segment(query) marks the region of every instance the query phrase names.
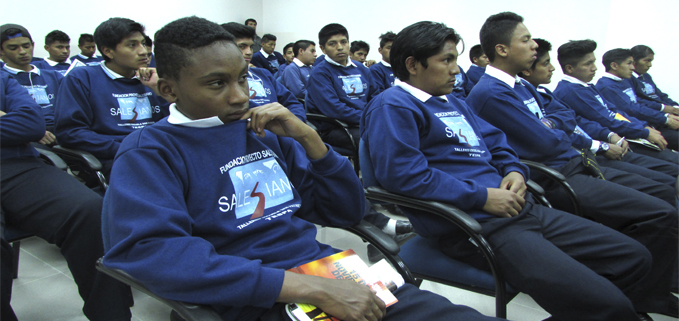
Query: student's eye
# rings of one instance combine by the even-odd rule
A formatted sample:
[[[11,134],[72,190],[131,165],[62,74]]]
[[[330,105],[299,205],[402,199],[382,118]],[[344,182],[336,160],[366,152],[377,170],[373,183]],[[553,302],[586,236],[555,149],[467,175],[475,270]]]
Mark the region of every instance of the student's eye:
[[[214,80],[216,81],[209,82],[208,85],[212,87],[220,87],[224,85],[225,83],[224,81],[220,80]]]

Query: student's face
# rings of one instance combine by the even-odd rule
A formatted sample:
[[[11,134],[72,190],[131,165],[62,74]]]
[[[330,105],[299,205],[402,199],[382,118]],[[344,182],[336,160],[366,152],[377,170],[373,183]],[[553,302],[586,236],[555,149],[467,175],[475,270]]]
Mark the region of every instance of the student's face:
[[[366,59],[368,52],[364,49],[360,49],[351,54],[351,59],[364,63],[366,60]]]
[[[652,66],[652,62],[654,58],[654,54],[649,54],[649,55],[641,59],[634,62],[635,70],[638,74],[642,75],[648,72],[648,71]]]
[[[616,73],[618,77],[625,79],[632,77],[632,74],[635,69],[633,62],[633,58],[630,56],[622,62],[620,64],[616,64],[615,73]]]
[[[24,70],[31,62],[33,55],[33,44],[28,37],[19,37],[17,38],[10,39],[2,43],[2,47],[0,51],[0,57],[5,63],[11,67]]]
[[[477,58],[476,59],[476,65],[480,67],[484,68],[489,64],[489,60],[486,54],[484,54]]]
[[[82,45],[80,45],[78,46],[80,50],[82,55],[89,57],[92,57],[94,54],[96,50],[96,46],[94,42],[86,42]]]
[[[508,48],[508,59],[511,65],[517,67],[517,70],[522,71],[530,68],[537,57],[536,55],[538,46],[536,42],[532,40],[531,34],[523,23],[519,23],[514,31],[510,45]]]
[[[566,69],[565,73],[586,83],[591,82],[595,75],[597,70],[596,63],[596,58],[594,53],[588,53],[574,66],[570,65],[566,65]]]
[[[382,58],[385,62],[390,63],[389,57],[390,51],[392,47],[393,42],[388,42],[383,46],[385,47],[378,48],[378,52],[382,55]]]
[[[274,50],[277,42],[272,40],[261,44],[263,50],[268,54],[272,54]]]
[[[316,52],[315,45],[309,45],[306,50],[301,50],[297,57],[303,64],[311,66],[315,62],[316,58]]]
[[[70,57],[70,44],[67,42],[56,41],[50,45],[45,45],[44,49],[49,53],[49,58],[54,61],[59,62],[63,62]]]
[[[132,33],[117,44],[115,49],[112,49],[105,47],[103,51],[106,56],[111,59],[111,63],[121,67],[123,69],[132,70],[136,70],[142,67],[146,67],[149,62],[147,55],[147,51],[143,34],[137,31]]]
[[[451,41],[447,41],[441,51],[437,54],[427,59],[428,67],[426,68],[419,62],[415,62],[415,68],[416,74],[410,76],[411,84],[428,93],[434,96],[448,95],[452,92],[456,80],[455,75],[460,72],[457,62],[458,52],[455,43]]]
[[[292,47],[288,47],[284,54],[284,58],[286,59],[287,63],[291,63],[294,58],[294,52]]]
[[[251,21],[247,23],[247,26],[249,26],[256,30],[257,26],[257,23],[252,21]]]
[[[254,44],[254,43],[253,39],[249,38],[241,38],[236,40],[235,42],[237,46],[241,51],[242,55],[248,65],[249,65],[253,54],[252,48]]]
[[[333,36],[327,41],[325,45],[320,46],[324,54],[334,61],[340,64],[345,65],[347,64],[349,57],[349,42],[348,38],[344,35],[339,34]]]
[[[175,101],[178,110],[191,119],[200,119],[218,116],[221,121],[225,123],[240,119],[243,114],[248,110],[249,103],[247,75],[248,65],[242,57],[242,52],[230,42],[218,42],[209,46],[194,50],[187,66],[182,68],[177,79],[160,79],[158,83],[161,94]]]
[[[537,61],[535,69],[524,71],[523,75],[526,80],[535,86],[545,84],[549,84],[555,68],[551,63],[551,59],[549,53],[547,53]]]

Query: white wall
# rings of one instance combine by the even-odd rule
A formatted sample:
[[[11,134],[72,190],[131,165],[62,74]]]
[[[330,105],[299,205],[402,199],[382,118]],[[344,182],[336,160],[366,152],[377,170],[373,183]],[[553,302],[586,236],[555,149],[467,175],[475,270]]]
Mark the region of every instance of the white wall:
[[[127,17],[143,23],[151,36],[166,23],[183,16],[198,15],[219,23],[234,21],[241,22],[251,17],[258,21],[258,34],[273,33],[278,37],[277,46],[279,52],[285,44],[301,39],[318,41],[317,32],[328,23],[335,22],[343,24],[349,31],[351,40],[364,40],[371,45],[370,59],[378,60],[379,34],[390,30],[396,32],[417,21],[428,20],[443,22],[460,33],[468,46],[460,58],[460,65],[465,69],[469,68],[468,48],[479,43],[478,32],[488,15],[503,11],[512,11],[524,16],[526,25],[535,37],[545,38],[553,44],[553,61],[557,68],[550,88],[554,87],[562,75],[556,59],[556,48],[569,40],[594,39],[599,45],[595,53],[599,59],[608,50],[619,47],[629,48],[638,44],[646,44],[654,49],[656,56],[651,73],[660,87],[672,97],[679,100],[679,89],[670,70],[675,69],[670,60],[679,49],[675,16],[679,8],[679,0],[577,0],[560,1],[548,0],[487,0],[483,1],[437,0],[382,0],[362,1],[360,6],[353,2],[341,2],[326,0],[246,0],[136,1],[127,0],[107,1],[82,1],[66,0],[60,1],[28,0],[32,13],[19,15],[20,19],[11,19],[7,11],[3,12],[3,22],[23,24],[30,31],[36,42],[36,56],[45,57],[46,53],[42,48],[45,33],[58,28],[72,37],[72,54],[77,53],[77,39],[80,33],[93,31],[100,22],[110,17]],[[603,67],[599,61],[598,78],[603,72]],[[48,19],[39,19],[35,17],[57,17]]]

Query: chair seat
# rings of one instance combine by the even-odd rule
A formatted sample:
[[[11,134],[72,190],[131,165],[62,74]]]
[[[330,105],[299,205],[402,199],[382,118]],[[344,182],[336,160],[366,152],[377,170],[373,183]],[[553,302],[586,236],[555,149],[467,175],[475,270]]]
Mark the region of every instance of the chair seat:
[[[456,260],[449,257],[439,250],[437,240],[417,236],[401,246],[399,255],[403,260],[415,277],[434,281],[455,286],[490,295],[494,295],[495,291],[495,283],[493,275],[489,272],[475,268],[465,263]],[[507,299],[509,300],[519,293],[509,285],[507,285]]]

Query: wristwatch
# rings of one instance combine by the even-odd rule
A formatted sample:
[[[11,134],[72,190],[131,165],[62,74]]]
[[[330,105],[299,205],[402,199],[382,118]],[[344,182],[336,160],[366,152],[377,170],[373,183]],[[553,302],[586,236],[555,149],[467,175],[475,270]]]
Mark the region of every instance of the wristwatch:
[[[601,143],[598,150],[597,149],[597,154],[602,154],[607,152],[610,148],[609,144],[605,142],[601,142]]]

